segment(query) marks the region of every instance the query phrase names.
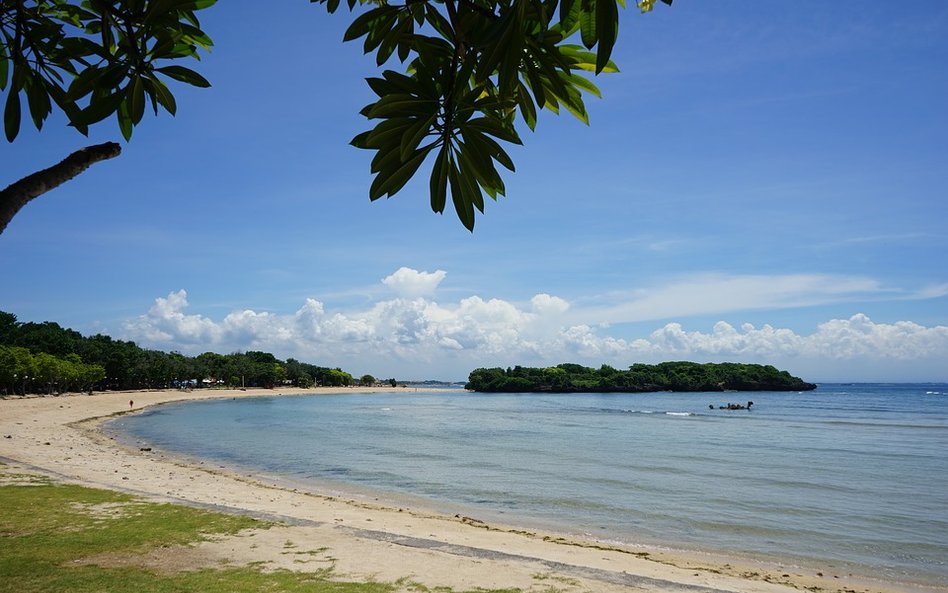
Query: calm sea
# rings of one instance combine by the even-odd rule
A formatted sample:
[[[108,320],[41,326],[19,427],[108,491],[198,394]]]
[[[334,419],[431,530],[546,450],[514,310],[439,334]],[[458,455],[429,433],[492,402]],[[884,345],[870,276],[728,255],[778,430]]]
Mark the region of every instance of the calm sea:
[[[523,395],[452,392],[255,398],[166,405],[115,421],[114,427],[151,446],[317,487],[350,487],[423,501],[429,508],[524,526],[541,527],[609,541],[715,551],[853,571],[890,580],[948,585],[948,385],[904,384],[822,384],[815,392],[793,393],[605,394]],[[749,412],[708,408],[750,399],[755,403]]]

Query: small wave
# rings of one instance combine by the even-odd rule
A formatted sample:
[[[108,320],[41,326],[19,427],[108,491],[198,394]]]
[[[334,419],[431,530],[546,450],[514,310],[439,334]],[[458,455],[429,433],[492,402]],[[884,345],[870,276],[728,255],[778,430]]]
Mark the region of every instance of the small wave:
[[[648,415],[657,414],[675,416],[694,416],[695,414],[690,412],[668,411],[642,410],[638,410],[629,409],[625,410],[620,410],[624,413],[631,414],[639,414]]]
[[[383,407],[382,409],[381,407],[381,411],[385,412],[392,411],[392,408],[388,407]]]

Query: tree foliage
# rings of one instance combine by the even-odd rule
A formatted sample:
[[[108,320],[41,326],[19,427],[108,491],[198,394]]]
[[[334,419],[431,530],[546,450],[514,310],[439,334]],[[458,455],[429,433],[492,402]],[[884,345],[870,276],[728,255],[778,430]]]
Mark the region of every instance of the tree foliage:
[[[133,342],[118,340],[99,334],[87,338],[54,322],[18,323],[15,315],[0,311],[0,394],[48,393],[94,389],[127,389],[224,386],[233,387],[273,387],[286,384],[306,388],[314,386],[349,386],[355,382],[351,374],[342,370],[300,362],[291,358],[283,362],[270,353],[258,351],[238,352],[225,355],[209,352],[193,357],[176,352],[169,353],[141,348]]]
[[[84,391],[90,389],[105,378],[105,370],[100,364],[85,364],[77,354],[70,354],[62,359],[44,352],[33,354],[28,348],[0,345],[0,393],[23,394],[29,391],[41,391],[47,393],[66,391]]]
[[[345,0],[355,16],[343,39],[362,40],[364,53],[373,54],[380,69],[395,57],[403,66],[401,72],[389,68],[366,80],[378,99],[360,111],[374,126],[352,139],[353,146],[375,152],[371,165],[370,200],[396,195],[426,162],[430,162],[429,190],[431,210],[443,214],[449,198],[463,226],[473,231],[476,212],[484,212],[486,195],[495,200],[507,191],[500,171],[516,169],[504,145],[522,144],[516,120],[534,130],[539,110],[566,111],[588,124],[583,94],[601,95],[586,74],[617,71],[610,58],[618,36],[619,10],[626,0]],[[17,138],[26,111],[39,130],[55,106],[65,114],[71,126],[86,135],[90,126],[114,114],[120,130],[127,141],[149,105],[157,116],[161,108],[173,115],[178,107],[168,82],[172,80],[199,87],[211,85],[202,75],[178,63],[212,47],[211,38],[202,31],[195,13],[214,4],[216,0],[0,0],[0,92],[5,92],[3,123],[8,142]],[[66,174],[60,170],[57,184],[47,184],[52,172],[26,189],[15,184],[0,194],[0,232],[24,204],[85,169],[72,169]],[[311,0],[336,13],[341,0]],[[656,0],[634,0],[641,12],[650,12]],[[110,152],[97,153],[108,159],[118,154],[115,144]]]
[[[177,63],[182,58],[199,58],[198,49],[210,49],[212,41],[201,29],[195,12],[213,5],[216,0],[88,0],[80,2],[64,0],[0,0],[0,91],[6,91],[3,122],[6,139],[12,142],[19,133],[23,113],[27,111],[36,128],[40,130],[55,105],[66,115],[71,126],[86,135],[90,126],[114,114],[124,138],[130,139],[134,126],[141,121],[149,103],[156,116],[160,108],[173,115],[178,107],[167,83],[173,80],[200,87],[209,87],[208,81],[198,73]]]
[[[652,365],[637,363],[622,371],[605,364],[596,369],[570,363],[542,369],[517,366],[513,368],[480,368],[471,372],[465,388],[474,391],[491,392],[627,392],[683,391],[688,392],[745,391],[799,391],[816,389],[815,385],[769,365],[730,363],[699,363],[679,361]]]
[[[412,178],[427,159],[432,159],[429,187],[431,210],[442,214],[449,196],[462,225],[473,231],[476,211],[484,213],[484,194],[494,199],[507,193],[499,168],[514,172],[515,166],[502,144],[522,144],[516,125],[517,116],[531,131],[537,124],[537,111],[545,109],[558,113],[563,110],[588,123],[583,93],[599,96],[599,90],[584,74],[617,71],[610,58],[618,35],[619,7],[625,0],[368,0],[347,0],[350,11],[359,5],[371,7],[353,20],[345,35],[345,40],[362,40],[365,54],[373,53],[380,68],[394,56],[405,66],[405,71],[384,70],[381,76],[366,79],[378,99],[360,111],[375,127],[353,138],[352,145],[375,152],[370,168],[374,178],[369,191],[370,200],[394,196]],[[310,0],[325,5],[330,13],[338,10],[341,0]],[[639,0],[636,4],[644,13],[651,10],[655,0]]]

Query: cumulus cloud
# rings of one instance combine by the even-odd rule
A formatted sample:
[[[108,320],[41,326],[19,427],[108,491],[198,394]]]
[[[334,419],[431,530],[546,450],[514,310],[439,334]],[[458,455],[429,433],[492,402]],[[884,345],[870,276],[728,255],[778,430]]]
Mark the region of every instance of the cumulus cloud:
[[[929,367],[940,369],[948,355],[948,326],[927,327],[908,321],[877,323],[862,313],[821,323],[813,333],[802,334],[788,328],[744,324],[736,327],[722,320],[706,330],[685,327],[682,322],[669,322],[642,336],[625,336],[603,324],[610,319],[597,319],[595,323],[575,323],[574,317],[590,317],[590,310],[580,310],[560,297],[540,293],[522,305],[497,298],[468,297],[446,304],[412,293],[433,291],[445,273],[428,274],[404,268],[382,281],[398,288],[399,296],[359,310],[327,311],[324,303],[309,297],[296,312],[286,315],[248,310],[233,311],[219,321],[187,312],[189,305],[187,291],[181,290],[157,299],[147,313],[125,323],[126,336],[150,347],[179,350],[194,354],[209,350],[224,352],[252,349],[268,350],[275,354],[353,370],[422,377],[461,378],[477,366],[543,365],[569,361],[597,366],[606,363],[621,367],[633,363],[680,359],[761,362],[802,370],[827,368],[828,363],[852,371],[852,380],[865,376],[866,369],[897,368],[907,362],[929,361]],[[782,286],[821,281],[777,279],[775,283]],[[855,279],[854,287],[872,289],[872,285]],[[736,282],[743,287],[759,282]],[[665,295],[679,292],[672,286]]]
[[[432,295],[446,275],[446,271],[438,270],[432,273],[420,271],[405,267],[401,267],[394,273],[382,279],[382,283],[391,289],[401,297],[412,297]]]
[[[186,344],[215,343],[219,341],[222,329],[220,325],[207,318],[196,315],[185,315],[184,310],[188,307],[187,293],[184,289],[171,293],[165,298],[157,298],[148,313],[126,324],[126,330],[146,342],[158,343],[167,342],[178,342]]]

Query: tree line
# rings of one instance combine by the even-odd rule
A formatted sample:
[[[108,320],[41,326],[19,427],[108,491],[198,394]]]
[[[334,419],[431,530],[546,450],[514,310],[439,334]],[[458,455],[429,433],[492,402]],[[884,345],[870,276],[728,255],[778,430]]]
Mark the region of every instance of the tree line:
[[[289,385],[304,388],[324,386],[375,385],[376,379],[369,374],[356,379],[349,373],[337,368],[329,368],[301,362],[292,358],[281,360],[268,352],[253,351],[224,354],[208,352],[193,357],[178,353],[145,349],[130,341],[117,340],[102,334],[85,337],[75,330],[64,328],[54,322],[18,322],[15,315],[0,311],[0,394],[55,393],[70,391],[144,389],[187,387],[271,387]]]
[[[643,392],[670,391],[696,392],[715,391],[800,391],[816,389],[816,385],[793,376],[770,365],[731,363],[699,363],[679,361],[661,363],[653,365],[637,363],[624,370],[616,369],[606,364],[597,369],[569,363],[545,368],[516,367],[510,368],[478,368],[470,373],[466,389],[481,392]]]

